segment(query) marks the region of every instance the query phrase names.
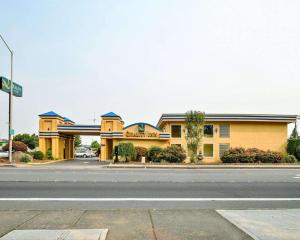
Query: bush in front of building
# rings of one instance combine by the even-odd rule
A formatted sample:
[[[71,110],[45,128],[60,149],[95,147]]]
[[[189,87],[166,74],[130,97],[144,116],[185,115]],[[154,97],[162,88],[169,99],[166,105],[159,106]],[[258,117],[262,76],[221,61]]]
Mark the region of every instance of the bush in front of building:
[[[186,153],[182,147],[176,145],[172,145],[163,149],[159,155],[158,154],[158,158],[160,162],[165,161],[169,162],[170,163],[180,163],[184,161],[186,157]]]
[[[12,144],[12,149],[15,151],[27,152],[27,148],[28,149],[26,144],[20,141],[13,141]],[[8,151],[9,149],[9,145],[7,144],[3,147],[3,151]]]
[[[29,154],[23,153],[20,159],[20,162],[26,163],[31,162],[32,158]]]
[[[161,147],[155,146],[153,146],[149,148],[147,154],[147,160],[151,162],[160,162],[159,156],[163,150]]]
[[[53,160],[54,159],[52,153],[52,149],[50,148],[48,148],[46,152],[46,158],[49,160]]]
[[[137,159],[136,158],[136,152],[135,148],[133,144],[128,142],[129,143],[119,143],[118,146],[118,152],[119,156],[125,160],[125,162],[133,160]]]
[[[256,148],[251,148],[247,149],[241,148],[232,148],[225,152],[221,158],[224,164],[225,163],[278,163],[282,162],[282,156],[280,153],[271,151],[266,151],[260,150]]]
[[[296,163],[297,162],[297,158],[293,155],[287,155],[283,157],[282,162],[285,163]]]
[[[33,158],[39,160],[43,160],[44,156],[43,152],[41,151],[36,151],[32,152],[32,154]]]
[[[148,149],[144,147],[135,146],[137,147],[135,147],[136,155],[136,159],[137,161],[141,161],[142,159],[142,157],[146,157],[147,155]]]
[[[298,160],[300,160],[300,145],[298,145],[295,152],[295,155]]]
[[[300,137],[290,137],[288,140],[287,146],[287,150],[288,154],[296,156],[300,161],[300,155],[298,158],[297,151],[298,146],[300,146]]]

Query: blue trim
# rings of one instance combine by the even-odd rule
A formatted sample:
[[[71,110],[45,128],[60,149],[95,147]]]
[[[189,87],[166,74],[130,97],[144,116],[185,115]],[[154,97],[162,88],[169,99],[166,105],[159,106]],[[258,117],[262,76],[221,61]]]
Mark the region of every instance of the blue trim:
[[[53,111],[51,111],[38,115],[41,117],[57,117],[64,118],[62,116],[58,114]]]
[[[64,121],[67,122],[75,123],[75,122],[66,117],[64,117]]]
[[[140,122],[136,122],[138,123],[134,123],[127,126],[123,128],[124,130],[132,126],[140,124],[144,124],[154,128],[159,131],[161,132],[162,130],[157,127],[152,125],[148,123]]]
[[[110,113],[107,113],[103,115],[100,116],[102,117],[121,117],[113,112],[108,112]]]

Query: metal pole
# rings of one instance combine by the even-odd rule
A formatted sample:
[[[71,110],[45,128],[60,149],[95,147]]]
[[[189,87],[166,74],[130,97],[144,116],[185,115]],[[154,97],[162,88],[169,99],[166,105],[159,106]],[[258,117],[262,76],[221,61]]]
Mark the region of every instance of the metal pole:
[[[10,83],[11,83],[10,87],[9,100],[9,124],[8,128],[9,140],[9,162],[12,163],[12,127],[12,115],[13,95],[13,52],[8,45],[0,33],[0,37],[9,51],[11,55],[11,73],[10,71],[11,76]]]
[[[12,141],[13,137],[12,134],[13,134],[12,129],[12,122],[13,100],[13,51],[11,51],[11,81],[9,97],[9,162],[12,163]]]

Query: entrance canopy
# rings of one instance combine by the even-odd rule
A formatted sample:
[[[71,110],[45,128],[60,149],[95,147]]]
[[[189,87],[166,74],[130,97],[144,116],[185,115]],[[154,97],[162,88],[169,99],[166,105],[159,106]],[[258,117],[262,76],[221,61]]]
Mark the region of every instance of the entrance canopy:
[[[101,128],[101,126],[99,125],[81,125],[75,124],[73,125],[58,125],[57,128],[58,132],[63,134],[70,135],[83,135],[96,136],[100,136]]]

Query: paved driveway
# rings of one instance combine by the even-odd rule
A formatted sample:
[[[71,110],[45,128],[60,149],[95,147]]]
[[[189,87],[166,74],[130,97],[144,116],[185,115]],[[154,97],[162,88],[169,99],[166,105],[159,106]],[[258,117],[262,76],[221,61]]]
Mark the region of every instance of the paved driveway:
[[[77,158],[73,160],[67,160],[54,163],[50,164],[52,166],[67,166],[65,167],[71,166],[69,167],[78,166],[94,166],[92,165],[98,166],[106,164],[108,164],[108,162],[99,161],[99,158],[97,157],[93,157],[95,158]]]

